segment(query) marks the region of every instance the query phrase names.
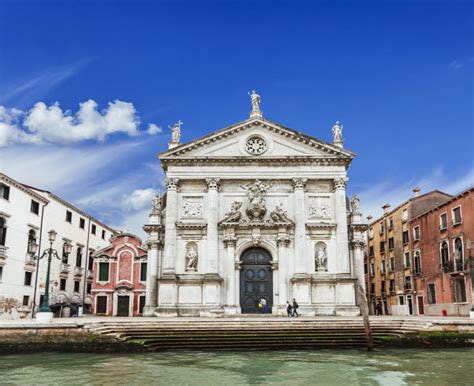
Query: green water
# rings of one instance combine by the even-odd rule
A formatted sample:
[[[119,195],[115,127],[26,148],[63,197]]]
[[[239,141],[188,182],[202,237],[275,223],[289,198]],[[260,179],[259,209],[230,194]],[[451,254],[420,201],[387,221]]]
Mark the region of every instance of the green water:
[[[425,350],[401,349],[369,353],[355,350],[339,351],[328,350],[322,351],[235,352],[170,352],[147,354],[78,354],[46,353],[25,355],[0,356],[0,385],[7,385],[118,385],[235,385],[258,384],[293,385],[428,385],[474,385],[474,349]]]

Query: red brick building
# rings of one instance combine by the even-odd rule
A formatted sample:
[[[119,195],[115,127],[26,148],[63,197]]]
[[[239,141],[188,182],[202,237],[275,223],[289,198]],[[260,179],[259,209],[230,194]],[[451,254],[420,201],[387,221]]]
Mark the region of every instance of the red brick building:
[[[410,248],[412,255],[414,292],[416,297],[416,308],[417,314],[434,315],[442,315],[444,309],[448,315],[468,316],[470,308],[472,283],[470,276],[469,257],[474,251],[470,250],[474,240],[474,188],[470,188],[440,205],[411,219],[410,224]]]
[[[142,314],[145,303],[145,292],[147,261],[147,250],[143,247],[140,239],[132,234],[124,232],[110,238],[110,245],[94,253],[94,274],[92,287],[93,303],[93,312],[98,315],[115,316],[138,316]]]

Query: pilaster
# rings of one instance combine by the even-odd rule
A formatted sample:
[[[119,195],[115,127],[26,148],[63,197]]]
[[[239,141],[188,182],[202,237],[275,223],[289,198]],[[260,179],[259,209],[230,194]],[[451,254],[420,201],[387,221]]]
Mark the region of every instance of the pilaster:
[[[295,273],[305,273],[306,269],[305,239],[305,223],[306,219],[305,208],[305,188],[307,180],[306,178],[293,178],[294,197],[295,219]]]
[[[337,246],[336,250],[337,254],[337,273],[350,273],[348,242],[348,228],[347,219],[346,196],[346,186],[347,178],[337,178],[333,180],[334,190],[335,214],[337,226],[336,231]]]
[[[169,178],[166,180],[167,194],[166,215],[165,224],[165,248],[163,269],[163,273],[167,275],[174,275],[176,272],[176,261],[175,261],[177,253],[176,247],[177,239],[176,223],[178,214],[178,201],[179,179],[173,178]]]

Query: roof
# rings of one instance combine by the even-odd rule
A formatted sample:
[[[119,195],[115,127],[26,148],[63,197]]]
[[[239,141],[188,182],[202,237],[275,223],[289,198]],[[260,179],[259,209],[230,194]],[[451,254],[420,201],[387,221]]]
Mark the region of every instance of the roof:
[[[159,154],[160,161],[168,161],[182,157],[185,153],[204,145],[215,142],[221,138],[225,138],[234,133],[258,124],[261,124],[263,127],[290,137],[297,137],[299,141],[324,150],[328,152],[328,156],[335,156],[345,158],[350,163],[356,154],[340,147],[287,127],[275,122],[258,117],[254,118],[250,118],[240,122],[231,125],[217,131],[163,152]],[[208,159],[213,157],[202,157]],[[196,159],[201,157],[192,157]],[[280,158],[278,157],[269,157],[272,158]],[[222,156],[218,158],[226,158]],[[253,158],[246,156],[245,158]],[[235,157],[230,158],[235,159]]]
[[[49,200],[35,192],[30,187],[19,182],[8,176],[3,173],[0,173],[0,180],[2,180],[12,185],[33,197],[37,200],[40,201],[45,204],[49,203]]]

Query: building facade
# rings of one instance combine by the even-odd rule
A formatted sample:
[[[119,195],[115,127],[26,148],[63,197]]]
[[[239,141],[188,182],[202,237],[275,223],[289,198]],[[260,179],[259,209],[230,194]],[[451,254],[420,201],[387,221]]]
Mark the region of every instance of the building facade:
[[[451,195],[438,191],[434,191],[421,195],[416,187],[413,197],[391,210],[389,204],[383,205],[383,216],[373,221],[369,216],[369,222],[367,236],[366,266],[367,290],[368,301],[371,313],[375,314],[408,315],[413,315],[417,313],[415,306],[415,291],[413,281],[413,276],[420,268],[418,255],[414,255],[414,251],[411,244],[412,239],[410,231],[409,220],[431,208],[450,199]]]
[[[468,316],[471,308],[472,300],[472,283],[469,263],[472,256],[472,246],[474,239],[474,188],[470,188],[442,204],[411,219],[409,223],[411,236],[410,246],[416,264],[414,272],[414,288],[416,292],[417,314],[436,315]]]
[[[5,318],[22,317],[30,315],[33,310],[38,308],[44,295],[47,269],[47,257],[39,260],[35,259],[30,252],[29,244],[35,244],[39,247],[35,256],[42,256],[45,250],[49,248],[48,231],[53,229],[58,233],[52,247],[58,252],[59,259],[53,258],[51,268],[50,306],[56,314],[66,316],[75,311],[78,305],[84,304],[86,310],[92,303],[91,287],[92,283],[92,261],[90,257],[92,252],[107,245],[108,238],[116,231],[74,206],[50,192],[23,184],[3,174],[0,174],[0,226],[1,237],[0,244],[0,300],[0,310]],[[63,253],[65,244],[71,244],[72,250],[68,256]]]
[[[147,291],[145,313],[149,315],[206,315],[259,313],[258,304],[264,298],[270,313],[285,314],[286,302],[295,298],[299,304],[301,313],[309,315],[355,315],[359,313],[355,293],[357,284],[364,286],[363,255],[365,225],[361,221],[358,198],[354,196],[349,205],[346,196],[347,170],[355,154],[343,149],[342,127],[338,122],[333,128],[333,143],[324,142],[265,119],[261,113],[259,95],[252,93],[252,111],[248,119],[186,144],[180,144],[180,122],[173,128],[170,149],[159,156],[166,178],[166,195],[154,201],[149,223],[143,227],[149,235]]]
[[[108,316],[142,316],[145,303],[145,290],[147,266],[147,249],[143,247],[140,239],[136,236],[126,232],[122,232],[111,238],[108,246],[94,253],[94,264],[92,289],[94,309],[94,314]]]

